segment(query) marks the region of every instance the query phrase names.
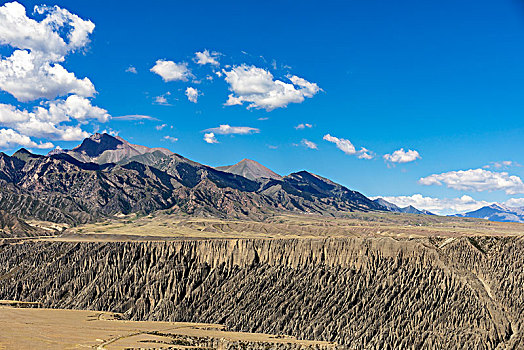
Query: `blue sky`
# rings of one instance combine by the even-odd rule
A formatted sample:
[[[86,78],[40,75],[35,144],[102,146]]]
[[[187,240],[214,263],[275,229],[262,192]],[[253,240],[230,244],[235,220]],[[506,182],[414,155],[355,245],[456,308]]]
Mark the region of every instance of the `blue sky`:
[[[11,36],[8,20],[17,16],[16,7],[2,7],[5,21],[0,20],[1,59],[7,62],[15,51],[42,52],[33,62],[59,64],[78,79],[69,86],[56,87],[44,80],[47,93],[13,85],[16,80],[9,70],[16,66],[0,67],[0,129],[9,130],[0,135],[0,150],[11,153],[23,145],[40,153],[48,152],[43,147],[73,148],[86,133],[109,130],[134,143],[166,147],[189,158],[213,166],[235,163],[244,158],[252,158],[281,174],[306,169],[370,196],[386,196],[393,202],[445,213],[467,210],[494,201],[524,206],[524,153],[524,4],[520,1],[405,1],[401,3],[390,1],[270,1],[261,6],[253,2],[187,2],[159,1],[151,4],[135,1],[47,1],[20,1],[27,11],[28,22],[24,27],[32,42]],[[57,31],[67,44],[52,45],[52,34],[42,29],[44,17],[59,18],[60,11],[50,9],[33,11],[35,5],[58,6],[79,17],[78,33],[85,36],[74,42],[68,38],[68,25]],[[35,115],[58,129],[48,133],[27,122],[36,106],[52,112]],[[175,63],[175,73],[167,67],[163,74],[176,74],[173,81],[151,71],[159,59]],[[219,64],[198,64],[194,53],[207,51]],[[25,73],[29,83],[48,79],[50,74]],[[189,101],[185,93],[188,86],[198,90],[197,103]],[[281,88],[277,80],[288,85],[286,95],[266,100]],[[25,112],[26,122],[13,122],[13,110]],[[141,114],[151,119],[131,120],[117,117]],[[228,134],[207,130],[229,124]],[[224,105],[230,94],[243,105]],[[203,136],[212,132],[218,143],[206,143]],[[187,63],[186,77],[179,75],[182,64]],[[29,30],[34,19],[40,30]],[[64,101],[74,95],[79,99]],[[254,94],[246,91],[266,91]]]

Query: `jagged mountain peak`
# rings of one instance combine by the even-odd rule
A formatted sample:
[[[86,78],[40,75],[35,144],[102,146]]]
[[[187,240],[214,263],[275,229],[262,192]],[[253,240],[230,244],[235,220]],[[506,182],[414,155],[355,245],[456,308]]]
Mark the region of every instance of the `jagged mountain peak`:
[[[80,145],[75,147],[72,151],[84,153],[90,157],[95,157],[100,155],[104,152],[110,150],[117,150],[119,146],[124,145],[124,142],[106,133],[101,134],[99,133],[95,133],[89,137],[83,140],[83,141]]]
[[[106,133],[96,133],[83,140],[81,144],[70,150],[64,150],[58,153],[65,153],[78,160],[84,162],[91,162],[100,164],[111,163],[126,163],[130,158],[159,151],[164,155],[171,155],[174,153],[165,148],[151,148],[144,146],[132,144],[118,136],[113,136]]]
[[[21,148],[13,154],[13,157],[26,162],[27,161],[30,159],[35,158],[39,158],[43,157],[43,156],[31,153],[31,152],[24,148]]]
[[[255,161],[250,159],[244,158],[239,162],[233,165],[227,166],[216,167],[216,169],[222,171],[242,176],[251,180],[256,180],[262,178],[282,180],[282,176],[281,176],[263,165]]]

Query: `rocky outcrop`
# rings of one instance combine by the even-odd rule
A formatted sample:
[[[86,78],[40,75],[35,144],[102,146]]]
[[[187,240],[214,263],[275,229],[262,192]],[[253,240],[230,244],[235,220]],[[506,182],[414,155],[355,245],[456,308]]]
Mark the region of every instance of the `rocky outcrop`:
[[[524,272],[521,256],[524,249],[524,240],[516,238],[476,238],[401,240],[386,238],[354,238],[348,239],[304,240],[184,240],[161,243],[68,243],[30,242],[15,245],[5,244],[0,247],[0,299],[7,299],[38,302],[48,307],[101,310],[119,312],[134,320],[162,320],[222,323],[232,330],[294,335],[300,338],[334,341],[352,348],[382,349],[391,348],[472,349],[515,349],[524,346],[523,320],[524,312]]]
[[[51,233],[47,231],[30,225],[26,223],[26,222],[7,212],[0,209],[0,238],[30,237],[42,235],[50,235]]]

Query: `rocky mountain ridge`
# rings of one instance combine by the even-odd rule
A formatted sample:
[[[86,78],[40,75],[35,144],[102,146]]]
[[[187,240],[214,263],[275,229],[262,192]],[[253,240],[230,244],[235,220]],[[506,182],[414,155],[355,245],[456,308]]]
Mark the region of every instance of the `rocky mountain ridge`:
[[[70,150],[54,149],[48,155],[66,154],[82,162],[102,164],[109,163],[113,163],[117,164],[130,158],[135,156],[157,152],[167,155],[174,153],[165,148],[150,148],[145,146],[132,144],[118,136],[113,136],[106,133],[96,133],[88,138],[84,139],[82,143]]]
[[[394,204],[389,202],[382,198],[377,198],[372,201],[384,207],[389,211],[402,213],[413,214],[436,215],[426,210],[420,210],[410,205],[402,208]]]
[[[338,215],[351,211],[385,210],[381,206],[359,193],[314,174],[302,171],[278,179],[272,178],[261,178],[254,181],[239,175],[217,170],[190,160],[179,155],[156,149],[149,149],[138,154],[120,151],[131,145],[107,134],[95,134],[72,151],[54,152],[49,156],[35,155],[24,149],[18,150],[12,157],[0,152],[0,208],[22,219],[33,219],[72,224],[91,222],[115,215],[134,213],[145,214],[164,209],[190,214],[240,218],[259,218],[276,211]],[[102,162],[105,157],[118,159],[118,164]],[[85,155],[98,162],[87,162],[81,155]]]

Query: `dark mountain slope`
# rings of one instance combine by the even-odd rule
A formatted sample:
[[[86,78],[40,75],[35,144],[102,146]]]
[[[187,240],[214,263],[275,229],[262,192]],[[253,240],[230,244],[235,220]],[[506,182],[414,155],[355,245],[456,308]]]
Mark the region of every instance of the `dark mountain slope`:
[[[11,177],[4,181],[0,195],[0,208],[7,209],[21,217],[71,223],[78,223],[96,220],[108,215],[134,213],[132,212],[145,213],[160,209],[170,208],[175,204],[174,189],[181,186],[174,178],[154,168],[135,162],[123,166],[107,165],[102,166],[91,163],[83,163],[64,155],[47,157],[33,157],[24,162],[14,157],[4,157],[8,164],[16,164],[15,168],[17,177]]]
[[[22,148],[11,157],[0,153],[0,207],[22,218],[29,218],[74,224],[94,221],[117,214],[148,213],[162,209],[169,209],[191,214],[257,219],[277,210],[336,215],[355,210],[383,210],[384,208],[359,193],[314,174],[303,171],[291,174],[283,178],[258,178],[254,181],[237,174],[220,171],[208,166],[197,163],[177,154],[130,144],[121,139],[105,134],[95,134],[73,150],[65,152],[53,152],[48,156],[35,155]],[[118,164],[100,162],[106,154],[118,160]],[[144,153],[128,152],[128,147],[132,146]],[[78,159],[90,159],[94,162],[83,161]]]
[[[11,214],[3,210],[0,210],[0,238],[4,238],[25,237],[37,236],[46,234],[45,230],[41,229],[31,226],[22,220]]]

